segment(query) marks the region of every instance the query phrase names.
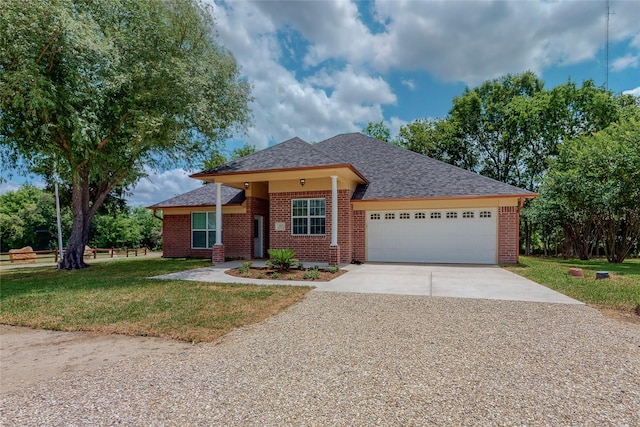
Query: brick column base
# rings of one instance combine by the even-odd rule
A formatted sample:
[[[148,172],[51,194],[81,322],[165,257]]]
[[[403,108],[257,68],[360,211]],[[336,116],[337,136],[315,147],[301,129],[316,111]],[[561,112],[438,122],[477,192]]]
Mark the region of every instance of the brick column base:
[[[340,263],[340,246],[330,246],[329,251],[329,265],[332,266],[338,266]]]
[[[212,249],[212,263],[221,263],[225,262],[225,251],[224,244],[222,245],[214,245]]]

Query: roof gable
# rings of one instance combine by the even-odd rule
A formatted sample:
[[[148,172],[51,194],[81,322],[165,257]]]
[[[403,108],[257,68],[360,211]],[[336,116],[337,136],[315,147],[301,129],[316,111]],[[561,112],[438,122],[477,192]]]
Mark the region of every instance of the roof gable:
[[[201,172],[192,176],[196,177],[200,175],[222,174],[298,168],[330,165],[334,165],[340,163],[327,153],[316,149],[315,146],[308,143],[296,137],[289,140],[254,153],[250,155],[230,162],[212,169]]]

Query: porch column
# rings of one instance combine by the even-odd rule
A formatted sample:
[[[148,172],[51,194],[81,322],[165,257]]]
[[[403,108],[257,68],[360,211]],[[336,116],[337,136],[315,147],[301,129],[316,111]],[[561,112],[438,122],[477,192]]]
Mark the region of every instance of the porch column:
[[[222,243],[222,229],[223,221],[222,216],[221,183],[216,183],[216,234],[216,241],[212,248],[212,261],[214,264],[219,263],[223,263],[225,260],[225,249]]]
[[[332,200],[332,209],[331,232],[331,246],[338,246],[338,203],[337,176],[331,176],[332,184],[332,190],[331,194]]]
[[[216,240],[215,245],[217,246],[222,245],[222,226],[223,222],[222,217],[222,213],[221,188],[222,184],[218,182],[215,183],[216,187]]]

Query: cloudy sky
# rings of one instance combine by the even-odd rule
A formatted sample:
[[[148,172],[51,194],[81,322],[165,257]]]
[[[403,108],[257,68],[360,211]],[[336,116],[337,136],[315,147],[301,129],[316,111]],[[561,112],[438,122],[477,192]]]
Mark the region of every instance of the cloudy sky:
[[[261,149],[296,136],[310,142],[322,140],[339,133],[359,131],[370,121],[384,120],[395,134],[400,126],[417,118],[446,116],[454,98],[465,89],[505,74],[533,70],[551,87],[572,80],[579,83],[591,78],[599,85],[605,85],[607,1],[322,1],[210,1],[213,5],[220,42],[234,54],[244,74],[253,86],[252,125],[246,133],[227,143],[230,150],[247,142]],[[611,0],[609,19],[609,88],[616,93],[629,92],[640,95],[640,1]],[[151,175],[138,184],[130,200],[132,204],[148,205],[199,186],[187,177],[189,172],[179,169]]]

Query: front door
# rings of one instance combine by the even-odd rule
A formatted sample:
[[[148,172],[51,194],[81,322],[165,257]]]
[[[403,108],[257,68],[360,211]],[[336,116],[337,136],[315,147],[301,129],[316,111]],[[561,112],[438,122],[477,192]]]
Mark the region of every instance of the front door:
[[[264,240],[263,235],[264,235],[263,228],[263,216],[257,215],[254,218],[254,258],[264,258],[263,248],[264,244],[263,243]]]

